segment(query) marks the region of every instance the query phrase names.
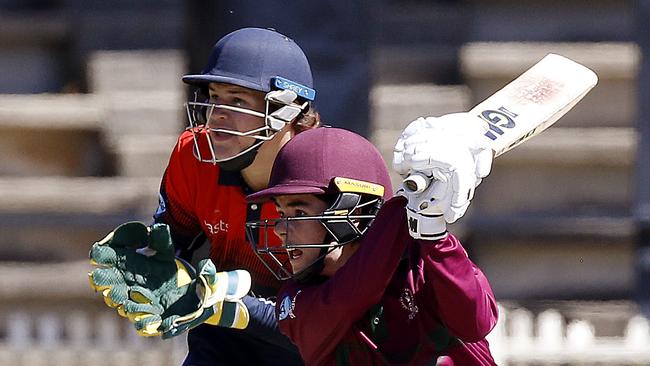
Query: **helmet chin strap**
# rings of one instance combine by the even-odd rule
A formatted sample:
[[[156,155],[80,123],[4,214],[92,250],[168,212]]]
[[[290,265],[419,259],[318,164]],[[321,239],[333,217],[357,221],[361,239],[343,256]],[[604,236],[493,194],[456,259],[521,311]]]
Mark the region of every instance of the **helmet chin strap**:
[[[228,171],[240,171],[246,168],[251,165],[254,161],[256,157],[258,151],[262,144],[260,141],[255,147],[245,153],[230,159],[215,163],[222,169]]]

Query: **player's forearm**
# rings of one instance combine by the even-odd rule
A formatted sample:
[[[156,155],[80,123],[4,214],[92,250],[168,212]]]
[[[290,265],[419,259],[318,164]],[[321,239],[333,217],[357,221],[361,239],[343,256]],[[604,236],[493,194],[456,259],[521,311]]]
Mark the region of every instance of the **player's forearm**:
[[[298,352],[294,344],[284,335],[280,332],[275,313],[275,302],[263,298],[259,298],[252,296],[246,296],[242,299],[249,311],[250,318],[248,327],[242,331],[265,342],[273,344],[293,352]]]
[[[406,200],[401,197],[395,197],[384,204],[374,222],[361,242],[358,250],[342,268],[338,270],[334,276],[322,286],[323,291],[320,291],[323,303],[346,303],[347,317],[356,319],[365,313],[370,306],[374,305],[380,300],[394,273],[405,251],[407,242],[410,238],[407,233],[406,224],[406,214],[404,208]]]
[[[435,295],[439,313],[441,314],[443,323],[451,330],[453,334],[465,341],[473,342],[483,338],[489,333],[496,323],[497,319],[497,305],[491,287],[482,272],[469,259],[464,249],[456,238],[451,235],[449,237],[434,243],[422,242],[423,257],[425,261],[425,276]]]

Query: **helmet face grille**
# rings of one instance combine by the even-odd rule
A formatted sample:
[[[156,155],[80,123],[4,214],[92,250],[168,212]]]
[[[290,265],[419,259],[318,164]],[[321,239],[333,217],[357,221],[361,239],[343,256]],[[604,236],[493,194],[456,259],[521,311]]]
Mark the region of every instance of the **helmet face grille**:
[[[320,274],[311,272],[310,267],[322,265],[323,258],[333,250],[339,247],[350,243],[360,238],[371,225],[381,205],[382,198],[375,198],[361,204],[361,195],[357,194],[342,193],[331,207],[320,215],[290,217],[252,221],[246,223],[247,236],[253,250],[271,272],[280,280],[284,280],[299,277],[304,281],[306,276],[300,276],[307,271],[314,275]],[[326,229],[327,234],[320,243],[295,243],[290,236],[289,226],[299,221],[317,221]],[[291,251],[295,249],[316,249],[321,248],[321,253],[313,262],[300,272],[293,273],[289,259]],[[272,241],[269,235],[274,235],[275,226],[285,225],[283,232],[287,233],[282,244],[278,245],[271,245]],[[341,208],[351,202],[356,202],[346,210]],[[358,211],[367,211],[367,214],[353,214]],[[323,269],[319,267],[318,272]]]
[[[199,161],[220,165],[223,169],[240,171],[252,163],[261,144],[272,139],[281,130],[309,108],[309,103],[305,101],[302,105],[296,104],[297,94],[291,91],[273,91],[266,94],[264,100],[264,112],[236,106],[204,102],[209,99],[197,91],[194,95],[194,101],[185,103],[188,121],[186,129],[192,131],[195,145],[194,154]],[[260,127],[246,131],[242,131],[220,128],[209,128],[208,124],[214,113],[221,113],[225,111],[243,114],[261,119]],[[210,137],[211,133],[224,134],[239,137],[249,138],[252,142],[249,146],[230,156],[218,157],[216,148]]]
[[[213,113],[222,110],[250,115],[264,119],[265,114],[253,110],[225,105],[221,105],[199,102],[187,102],[185,105],[188,121],[187,130],[192,132],[194,144],[194,156],[201,162],[221,165],[227,163],[236,159],[241,160],[250,160],[246,166],[250,164],[254,159],[257,150],[262,143],[272,138],[276,134],[264,125],[261,127],[246,131],[241,131],[226,129],[209,128],[207,124]],[[217,156],[217,149],[210,136],[211,133],[225,134],[240,137],[244,137],[250,139],[251,145],[232,155],[219,158]],[[241,170],[244,166],[239,169],[227,169],[230,170]]]

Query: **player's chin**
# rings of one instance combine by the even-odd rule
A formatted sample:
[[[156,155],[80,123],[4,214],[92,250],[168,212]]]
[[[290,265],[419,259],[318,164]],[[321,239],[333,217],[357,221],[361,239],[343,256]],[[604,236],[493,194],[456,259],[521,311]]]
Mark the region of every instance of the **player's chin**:
[[[215,150],[215,155],[220,156],[224,156],[219,158],[225,158],[233,156],[238,154],[250,148],[254,144],[256,140],[249,139],[235,136],[232,136],[221,140],[213,141],[213,146]]]
[[[219,142],[213,142],[214,152],[216,159],[227,159],[232,157],[238,154],[242,149],[239,148],[237,144],[231,143],[227,141],[223,141]]]
[[[235,136],[228,134],[223,134],[217,133],[216,137],[211,136],[212,144],[214,148],[216,155],[223,155],[223,158],[235,155],[244,150],[250,147],[254,143],[246,139],[241,137]]]

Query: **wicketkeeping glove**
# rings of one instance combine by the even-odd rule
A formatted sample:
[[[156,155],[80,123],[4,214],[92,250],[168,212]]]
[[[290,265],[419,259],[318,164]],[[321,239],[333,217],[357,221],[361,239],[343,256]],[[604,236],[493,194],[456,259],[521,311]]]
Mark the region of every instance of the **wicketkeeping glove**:
[[[187,263],[175,257],[169,227],[163,224],[155,224],[150,227],[138,222],[130,222],[121,225],[99,242],[94,243],[90,252],[90,262],[99,267],[88,273],[91,287],[102,294],[107,305],[133,322],[138,333],[143,336],[161,336],[166,339],[175,336],[202,323],[242,329],[248,325],[249,315],[246,307],[240,299],[250,291],[251,281],[250,274],[244,270],[217,272],[212,260],[206,259],[198,263],[198,273]]]
[[[412,176],[413,181],[421,181],[423,189],[414,190],[402,185],[397,193],[408,198],[407,211],[410,233],[413,238],[435,240],[446,236],[446,224],[454,222],[464,215],[474,194],[474,189],[491,170],[492,152],[480,139],[482,127],[464,113],[457,113],[438,117],[420,118],[410,123],[399,138],[394,150],[393,168],[404,177]]]

